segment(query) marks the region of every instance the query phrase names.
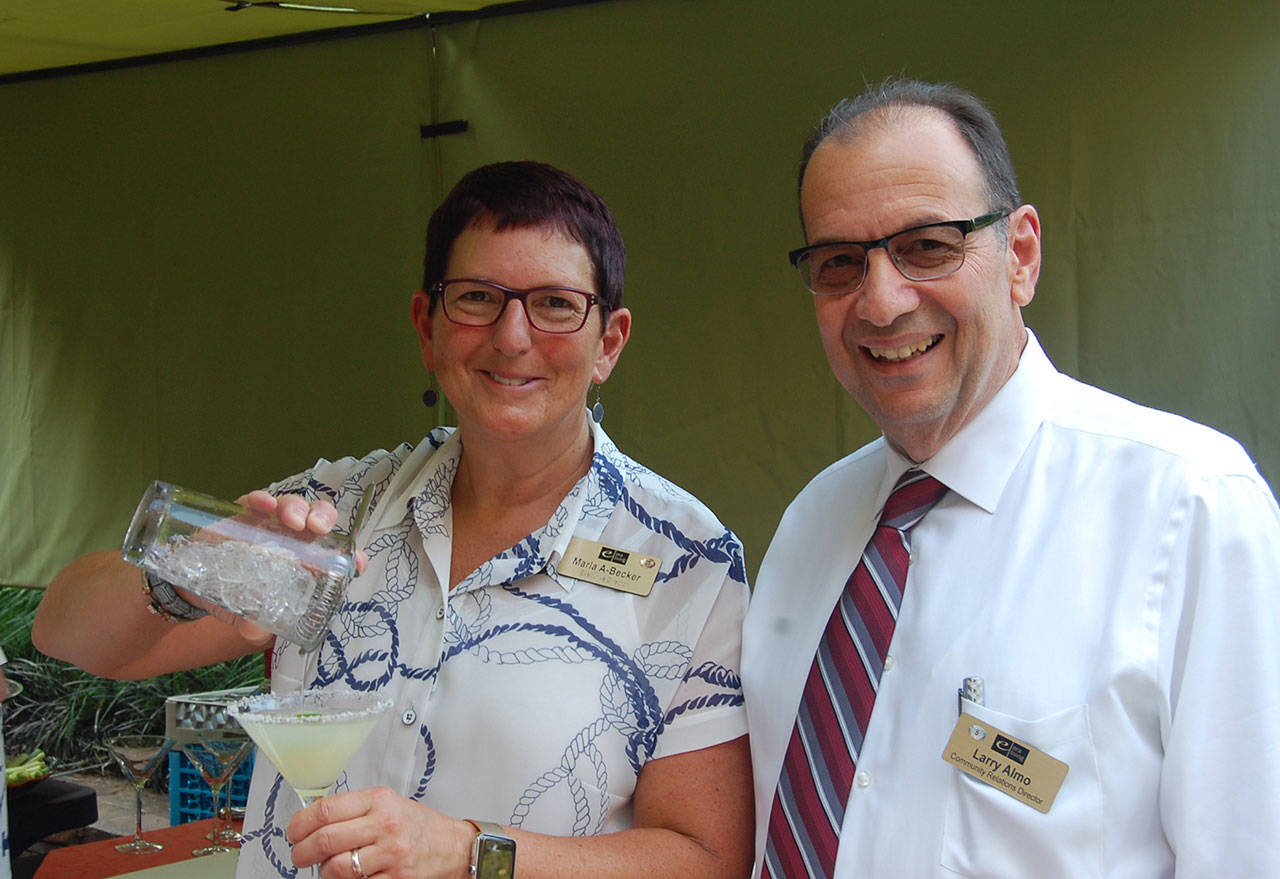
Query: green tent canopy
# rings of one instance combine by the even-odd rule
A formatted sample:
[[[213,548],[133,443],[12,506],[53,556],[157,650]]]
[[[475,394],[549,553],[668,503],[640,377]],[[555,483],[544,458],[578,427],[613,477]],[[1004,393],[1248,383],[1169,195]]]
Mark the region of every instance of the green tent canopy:
[[[460,175],[485,161],[543,159],[579,175],[611,204],[628,245],[627,300],[634,333],[603,393],[607,431],[624,451],[701,497],[743,540],[754,572],[785,504],[820,469],[878,432],[829,373],[817,335],[810,298],[785,257],[803,242],[794,199],[800,144],[833,102],[888,74],[954,81],[987,99],[1006,130],[1024,197],[1040,209],[1045,267],[1026,319],[1061,370],[1129,397],[1213,425],[1242,441],[1274,486],[1280,474],[1279,346],[1280,308],[1280,4],[1235,0],[1182,0],[1157,7],[1090,0],[1073,3],[929,0],[907,6],[852,0],[629,0],[495,5],[384,0],[344,13],[226,0],[10,0],[0,5],[0,514],[0,585],[39,587],[74,556],[119,545],[135,502],[153,478],[231,497],[327,459],[415,441],[447,415],[419,403],[426,379],[408,311],[420,279],[423,231],[430,212]]]

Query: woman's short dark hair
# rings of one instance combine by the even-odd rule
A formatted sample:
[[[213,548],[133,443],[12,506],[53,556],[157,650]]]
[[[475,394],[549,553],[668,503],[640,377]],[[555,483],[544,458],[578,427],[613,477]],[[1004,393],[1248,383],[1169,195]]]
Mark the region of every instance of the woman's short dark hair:
[[[492,222],[496,230],[529,227],[545,227],[563,234],[584,246],[592,265],[603,320],[622,303],[626,247],[607,204],[593,191],[574,176],[542,162],[516,161],[484,165],[463,176],[433,213],[427,226],[423,287],[428,292],[434,283],[443,279],[452,244],[465,229],[478,222]]]
[[[799,184],[803,184],[804,175],[813,153],[829,136],[852,137],[861,132],[862,124],[872,111],[916,107],[932,108],[945,114],[971,148],[982,171],[991,209],[1014,209],[1021,204],[1016,175],[1006,142],[993,114],[981,100],[963,88],[947,83],[932,83],[909,79],[890,78],[867,88],[861,95],[840,101],[831,109],[805,144],[799,171]]]

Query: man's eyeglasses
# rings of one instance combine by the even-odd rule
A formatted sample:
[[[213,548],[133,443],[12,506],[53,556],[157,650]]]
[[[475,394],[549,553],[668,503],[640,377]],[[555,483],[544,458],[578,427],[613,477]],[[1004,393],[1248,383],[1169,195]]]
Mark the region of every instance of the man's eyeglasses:
[[[574,333],[584,325],[591,307],[600,301],[597,295],[570,287],[550,286],[524,290],[513,289],[487,281],[463,278],[442,280],[432,285],[429,292],[439,297],[446,317],[456,324],[473,327],[484,327],[496,323],[510,301],[514,299],[520,302],[531,325],[542,332],[558,334]]]
[[[870,250],[884,248],[899,272],[908,280],[923,281],[941,278],[957,272],[964,264],[966,235],[991,225],[1008,216],[1013,211],[1006,209],[985,214],[974,219],[937,222],[914,227],[874,241],[821,243],[800,248],[789,252],[789,260],[798,270],[806,287],[815,295],[838,295],[857,291],[865,280]]]

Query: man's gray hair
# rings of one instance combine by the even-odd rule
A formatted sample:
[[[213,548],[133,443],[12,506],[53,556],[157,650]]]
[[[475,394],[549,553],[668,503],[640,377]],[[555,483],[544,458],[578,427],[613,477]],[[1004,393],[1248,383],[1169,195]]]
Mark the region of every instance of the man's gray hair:
[[[1014,209],[1021,204],[1016,175],[1005,139],[991,111],[980,99],[963,88],[947,83],[932,83],[909,79],[890,78],[869,87],[858,97],[842,99],[827,114],[805,144],[799,169],[798,184],[802,186],[806,169],[814,152],[829,136],[851,139],[865,130],[872,121],[889,121],[897,109],[930,108],[946,114],[972,149],[982,171],[991,210]]]

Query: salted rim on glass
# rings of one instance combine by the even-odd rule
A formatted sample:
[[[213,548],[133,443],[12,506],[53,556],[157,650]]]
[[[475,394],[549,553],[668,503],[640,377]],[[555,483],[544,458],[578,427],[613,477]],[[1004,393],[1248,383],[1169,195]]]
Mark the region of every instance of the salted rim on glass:
[[[245,717],[253,722],[273,724],[326,723],[364,718],[372,714],[381,713],[391,707],[391,700],[377,694],[350,690],[316,690],[312,689],[283,694],[268,693],[252,695],[241,699],[229,706],[228,713],[235,718]],[[340,703],[344,701],[355,701],[362,704],[336,711],[328,703]],[[313,714],[306,711],[309,706],[322,710]]]

